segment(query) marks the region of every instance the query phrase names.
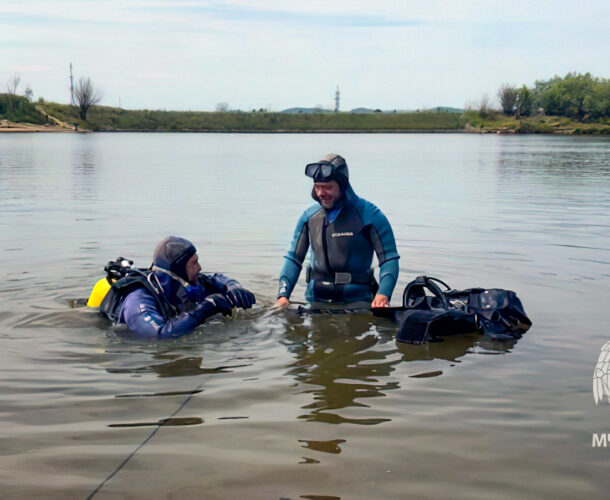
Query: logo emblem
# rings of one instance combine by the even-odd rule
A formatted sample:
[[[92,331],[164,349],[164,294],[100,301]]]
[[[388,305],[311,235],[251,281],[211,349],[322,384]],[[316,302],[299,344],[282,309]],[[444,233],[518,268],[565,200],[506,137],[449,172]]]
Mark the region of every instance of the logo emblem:
[[[607,342],[602,348],[593,375],[593,393],[596,406],[606,395],[608,398],[609,403],[610,401],[610,342]]]

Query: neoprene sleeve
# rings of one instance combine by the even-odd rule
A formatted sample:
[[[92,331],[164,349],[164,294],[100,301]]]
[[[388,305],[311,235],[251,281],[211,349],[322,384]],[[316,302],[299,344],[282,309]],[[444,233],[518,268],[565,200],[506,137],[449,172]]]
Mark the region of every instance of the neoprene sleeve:
[[[138,289],[128,295],[124,302],[122,313],[126,324],[130,330],[145,338],[151,339],[180,337],[190,332],[207,318],[217,313],[217,308],[210,302],[205,301],[200,303],[191,311],[182,313],[166,321],[158,310],[154,298],[145,289]]]
[[[313,206],[306,210],[301,216],[296,226],[290,246],[288,251],[284,258],[284,264],[280,273],[278,294],[278,298],[283,297],[289,298],[298,280],[302,267],[303,262],[309,249],[310,242],[307,223],[312,214],[319,210],[319,207]]]

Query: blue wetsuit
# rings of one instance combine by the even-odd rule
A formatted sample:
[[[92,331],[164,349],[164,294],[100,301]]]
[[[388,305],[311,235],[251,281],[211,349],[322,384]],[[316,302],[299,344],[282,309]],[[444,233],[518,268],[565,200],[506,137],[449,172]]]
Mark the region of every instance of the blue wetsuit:
[[[306,254],[310,249],[311,273],[305,295],[309,302],[341,302],[372,301],[375,291],[370,272],[374,251],[377,255],[380,267],[379,288],[377,292],[391,298],[398,276],[398,255],[392,229],[385,215],[373,204],[357,196],[348,182],[340,207],[327,211],[319,203],[306,210],[298,221],[290,247],[280,274],[278,296],[289,298],[299,277]]]
[[[237,282],[221,274],[208,275],[205,280],[201,280],[193,297],[186,298],[183,287],[169,276],[162,273],[153,272],[152,280],[156,285],[160,285],[163,295],[162,300],[166,300],[176,312],[175,316],[168,318],[159,309],[156,298],[147,288],[138,288],[127,295],[120,306],[118,318],[118,323],[124,323],[132,331],[142,338],[155,339],[177,337],[187,334],[209,317],[221,311],[217,307],[214,302],[205,300],[209,295],[227,292],[227,286],[238,284]]]

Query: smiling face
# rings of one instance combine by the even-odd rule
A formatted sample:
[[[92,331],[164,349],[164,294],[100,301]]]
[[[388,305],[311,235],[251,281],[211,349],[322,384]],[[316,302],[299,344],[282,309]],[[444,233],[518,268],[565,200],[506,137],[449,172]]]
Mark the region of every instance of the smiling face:
[[[194,254],[187,262],[185,268],[187,276],[188,281],[192,284],[196,284],[196,279],[198,275],[202,268],[201,267],[198,260],[198,255]]]
[[[327,210],[331,210],[339,200],[341,197],[341,190],[339,184],[335,181],[331,181],[327,182],[314,182],[314,190],[315,194],[323,208]]]

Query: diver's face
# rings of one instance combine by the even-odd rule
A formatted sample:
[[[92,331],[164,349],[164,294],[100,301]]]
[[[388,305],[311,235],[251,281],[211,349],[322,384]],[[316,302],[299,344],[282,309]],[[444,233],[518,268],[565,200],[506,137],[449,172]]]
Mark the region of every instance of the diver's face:
[[[341,197],[341,190],[339,185],[335,180],[328,182],[314,182],[314,190],[317,197],[320,201],[320,203],[324,209],[328,210],[332,209]]]
[[[194,254],[187,262],[185,268],[188,280],[191,284],[196,284],[196,279],[198,275],[202,268],[201,267],[198,260],[198,255]]]

